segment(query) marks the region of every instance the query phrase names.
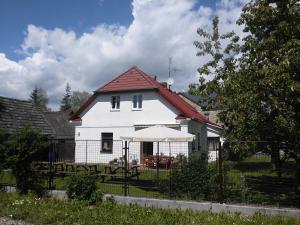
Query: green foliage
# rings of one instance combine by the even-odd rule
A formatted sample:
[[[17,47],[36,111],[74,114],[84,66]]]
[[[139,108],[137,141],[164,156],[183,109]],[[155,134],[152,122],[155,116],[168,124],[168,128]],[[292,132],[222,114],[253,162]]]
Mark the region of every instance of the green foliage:
[[[64,96],[63,97],[61,101],[60,110],[62,111],[66,111],[71,110],[71,88],[69,84],[70,83],[67,83]]]
[[[239,52],[240,48],[239,43],[238,45],[239,38],[233,31],[222,35],[219,34],[219,19],[217,16],[213,18],[212,26],[213,32],[209,33],[200,28],[197,29],[197,32],[201,39],[206,39],[203,42],[195,41],[194,44],[199,51],[197,52],[197,56],[208,56],[211,60],[206,63],[197,69],[200,76],[198,84],[191,84],[189,87],[189,91],[191,94],[201,96],[203,102],[199,102],[202,106],[208,103],[207,109],[213,109],[222,107],[222,95],[223,95],[220,81],[226,79],[229,71],[233,71],[235,68],[235,55]],[[207,76],[214,78],[210,81],[206,81]],[[227,42],[226,41],[230,43],[223,47],[222,46],[223,42]]]
[[[5,132],[0,129],[0,174],[3,168],[4,170],[5,166],[5,148],[4,143],[7,137],[5,133]]]
[[[300,148],[298,147],[300,140],[300,57],[300,9],[299,2],[291,0],[276,2],[270,5],[267,1],[257,0],[246,5],[240,18],[238,24],[246,26],[244,31],[249,33],[244,40],[241,56],[238,61],[239,69],[233,73],[225,80],[223,89],[225,94],[223,100],[224,110],[220,116],[225,125],[227,139],[231,141],[231,148],[237,151],[247,151],[252,148],[253,143],[239,143],[238,140],[265,140],[275,143],[269,147],[271,154],[278,154],[279,150],[276,147],[276,143],[285,142],[285,153],[296,159],[300,164]]]
[[[44,111],[49,111],[49,108],[47,108],[48,101],[48,97],[46,91],[36,86],[35,87],[32,91],[30,95],[30,99],[33,104],[39,108]]]
[[[0,216],[23,220],[29,223],[36,224],[55,224],[59,225],[80,224],[93,225],[99,224],[103,225],[112,224],[119,225],[117,224],[156,225],[187,225],[194,224],[217,225],[233,225],[231,224],[247,225],[276,224],[285,225],[300,224],[300,219],[296,217],[272,216],[267,216],[262,214],[248,215],[205,212],[196,212],[189,210],[185,210],[167,209],[144,207],[133,205],[128,206],[124,205],[112,204],[109,202],[104,202],[93,207],[89,206],[84,201],[63,201],[56,199],[48,198],[42,199],[31,196],[20,196],[13,193],[0,193]]]
[[[187,195],[191,199],[195,200],[210,199],[214,198],[213,196],[216,191],[216,177],[217,173],[213,167],[208,167],[207,161],[205,158],[197,157],[190,157],[188,160],[184,155],[179,155],[176,159],[176,161],[172,167],[170,174],[171,192],[174,196],[182,196]]]
[[[76,112],[83,104],[91,95],[90,93],[83,91],[84,92],[77,91],[73,91],[71,96],[70,98],[71,110],[74,112]]]
[[[80,174],[76,174],[71,176],[67,185],[67,194],[70,199],[79,200],[84,200],[88,201],[92,204],[101,201],[102,197],[102,193],[100,191],[96,190],[96,176],[86,173],[82,173]]]
[[[219,116],[225,127],[225,135],[231,149],[239,155],[243,155],[255,146],[255,141],[270,141],[269,153],[278,158],[279,150],[276,146],[279,142],[285,144],[284,150],[287,156],[295,159],[298,163],[298,180],[300,180],[300,68],[300,5],[298,0],[273,1],[259,0],[254,0],[244,6],[240,19],[238,20],[238,24],[243,26],[247,36],[243,40],[243,45],[229,44],[229,48],[224,50],[224,54],[221,58],[218,37],[218,33],[216,28],[217,20],[213,21],[214,30],[212,34],[205,33],[201,29],[197,32],[208,41],[194,44],[200,49],[199,56],[204,54],[212,56],[213,60],[201,67],[198,73],[213,76],[213,80],[205,84],[204,90],[209,93],[216,93],[223,109]],[[232,37],[232,43],[237,43],[238,38]],[[280,171],[280,163],[276,163],[276,168]],[[240,55],[235,55],[240,49]],[[232,53],[227,53],[230,48]]]
[[[33,170],[33,165],[35,161],[39,159],[46,147],[47,143],[45,137],[41,135],[38,131],[28,126],[29,127],[24,127],[18,130],[9,136],[7,141],[5,142],[4,155],[7,167],[11,168],[12,172],[16,179],[16,185],[17,189],[24,193],[31,189],[40,193],[42,188],[41,185],[41,181]]]

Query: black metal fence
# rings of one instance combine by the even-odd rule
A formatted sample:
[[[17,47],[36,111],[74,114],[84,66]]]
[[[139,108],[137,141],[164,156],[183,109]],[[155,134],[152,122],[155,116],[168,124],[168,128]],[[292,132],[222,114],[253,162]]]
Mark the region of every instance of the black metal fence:
[[[282,145],[266,142],[247,143],[243,142],[234,145],[228,142],[219,145],[214,152],[208,153],[192,150],[190,144],[186,142],[127,142],[119,140],[51,140],[40,161],[36,163],[35,168],[46,180],[48,189],[65,189],[70,175],[85,172],[93,174],[98,177],[97,187],[103,192],[112,194],[145,197],[206,201],[283,206],[300,207],[300,190],[299,183],[296,177],[297,165],[294,159],[288,157]],[[3,183],[3,174],[0,179]],[[8,178],[6,173],[6,182]]]

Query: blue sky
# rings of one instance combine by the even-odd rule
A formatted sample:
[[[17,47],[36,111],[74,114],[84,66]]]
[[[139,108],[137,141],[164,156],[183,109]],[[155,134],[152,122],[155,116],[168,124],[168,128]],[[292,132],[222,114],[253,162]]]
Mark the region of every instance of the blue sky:
[[[173,66],[180,70],[171,75],[175,78],[174,90],[183,91],[187,89],[189,84],[197,81],[197,68],[207,61],[207,57],[196,57],[196,50],[192,43],[199,38],[196,33],[198,27],[210,30],[212,17],[216,15],[220,16],[220,27],[222,32],[235,31],[242,37],[242,28],[237,26],[235,22],[240,14],[242,6],[246,0],[219,0],[215,1],[203,0],[47,0],[0,0],[0,81],[0,95],[17,98],[28,99],[29,93],[36,85],[46,90],[50,100],[50,107],[57,109],[67,83],[71,85],[72,90],[87,91],[91,92],[111,79],[134,65],[138,66],[147,73],[157,75],[162,82],[168,78],[168,58],[172,56]]]
[[[89,32],[91,28],[96,26],[100,23],[113,24],[118,24],[127,26],[132,22],[133,18],[131,12],[132,9],[131,0],[50,0],[46,1],[36,0],[0,0],[0,26],[2,35],[0,35],[0,51],[5,53],[7,57],[15,60],[22,58],[22,55],[16,53],[23,41],[28,24],[32,24],[46,28],[51,29],[58,27],[67,30],[74,30],[78,36],[84,32]],[[200,0],[195,3],[195,8],[199,7],[199,5],[204,5],[214,7],[217,1],[204,0]]]
[[[16,59],[19,54],[15,54],[15,50],[19,49],[23,41],[28,24],[33,24],[37,26],[41,26],[48,29],[52,29],[58,27],[67,30],[74,30],[79,35],[84,32],[88,32],[92,27],[96,26],[100,23],[104,23],[111,24],[116,23],[128,26],[132,20],[131,9],[131,0],[87,0],[50,0],[46,1],[36,0],[0,0],[0,26],[2,35],[0,35],[0,51],[5,52],[9,58]]]

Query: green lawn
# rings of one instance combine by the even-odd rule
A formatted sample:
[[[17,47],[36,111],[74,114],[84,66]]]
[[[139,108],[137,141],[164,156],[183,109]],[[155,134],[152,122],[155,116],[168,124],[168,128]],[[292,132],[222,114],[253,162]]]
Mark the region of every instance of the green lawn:
[[[164,209],[158,209],[145,207],[141,207],[134,205],[129,206],[119,205],[109,202],[100,203],[95,206],[90,206],[83,202],[79,202],[63,201],[50,198],[40,199],[29,195],[25,196],[21,196],[15,193],[8,193],[0,192],[0,217],[9,217],[13,219],[23,220],[30,223],[37,224],[62,224],[66,225],[75,224],[88,225],[99,224],[103,225],[110,224],[116,225],[121,224],[152,225],[186,225],[194,224],[213,225],[231,225],[235,224],[242,225],[259,225],[264,224],[273,225],[293,225],[300,224],[300,218],[292,218],[280,216],[273,217],[257,214],[253,216],[249,216],[237,214],[216,214],[208,212],[199,212]]]
[[[169,197],[169,194],[163,193],[157,190],[155,182],[156,176],[156,170],[152,169],[139,169],[140,174],[139,179],[133,178],[129,185],[129,195],[139,197],[143,197],[162,198]],[[116,179],[111,181],[110,177],[106,178],[104,184],[99,177],[99,181],[97,183],[97,187],[104,193],[120,195],[124,195],[124,186],[120,180]],[[5,170],[0,173],[0,184],[15,185],[15,179],[10,170]],[[55,177],[53,183],[55,189],[62,190],[66,190],[69,176],[63,177]],[[159,173],[160,180],[167,179],[169,172],[168,170],[161,170]],[[47,183],[46,179],[44,185],[47,189]]]
[[[225,202],[232,203],[241,203],[265,205],[271,205],[287,207],[300,207],[300,195],[295,192],[293,175],[295,164],[292,160],[284,164],[282,178],[278,179],[276,174],[271,165],[269,156],[262,155],[260,156],[252,156],[240,162],[228,161],[224,162],[227,171],[225,181]],[[140,174],[139,179],[134,178],[130,181],[129,190],[129,195],[139,197],[166,198],[170,198],[170,195],[167,190],[165,192],[158,188],[155,182],[156,180],[156,169],[140,168],[139,170]],[[124,193],[124,187],[121,180],[110,180],[110,178],[106,178],[104,184],[99,177],[97,185],[100,190],[104,193],[123,195]],[[54,178],[54,185],[55,189],[65,190],[67,185],[68,176],[64,177],[66,178],[58,177]],[[0,183],[15,184],[15,180],[10,171],[4,171],[0,176]],[[160,180],[168,185],[168,180],[169,170],[161,170],[159,174]],[[182,196],[176,199],[187,199],[187,196]],[[216,167],[216,162],[210,164],[210,166]],[[245,182],[241,184],[242,176],[245,178]],[[102,172],[105,168],[99,167]],[[203,199],[211,201],[215,199]],[[47,184],[45,181],[45,188]]]
[[[225,163],[225,167],[227,171],[226,184],[227,191],[226,195],[229,202],[241,202],[253,204],[268,205],[290,206],[295,207],[300,207],[300,198],[299,194],[295,193],[295,185],[294,174],[296,163],[293,161],[284,162],[282,170],[282,177],[278,179],[276,172],[272,167],[269,156],[252,156],[240,162],[226,161]]]

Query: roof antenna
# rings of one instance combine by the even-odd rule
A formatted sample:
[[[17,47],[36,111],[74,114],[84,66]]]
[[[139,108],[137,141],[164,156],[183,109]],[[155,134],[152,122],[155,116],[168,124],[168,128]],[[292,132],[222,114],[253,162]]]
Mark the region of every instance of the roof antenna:
[[[171,89],[171,85],[175,84],[174,83],[174,80],[171,76],[171,69],[172,61],[172,57],[169,57],[169,74],[167,82],[168,89],[170,90]]]
[[[167,82],[168,88],[171,89],[171,85],[175,84],[174,83],[174,78],[172,77],[171,76],[172,71],[174,75],[176,72],[180,71],[180,69],[174,68],[172,68],[172,57],[169,57],[169,76]]]

